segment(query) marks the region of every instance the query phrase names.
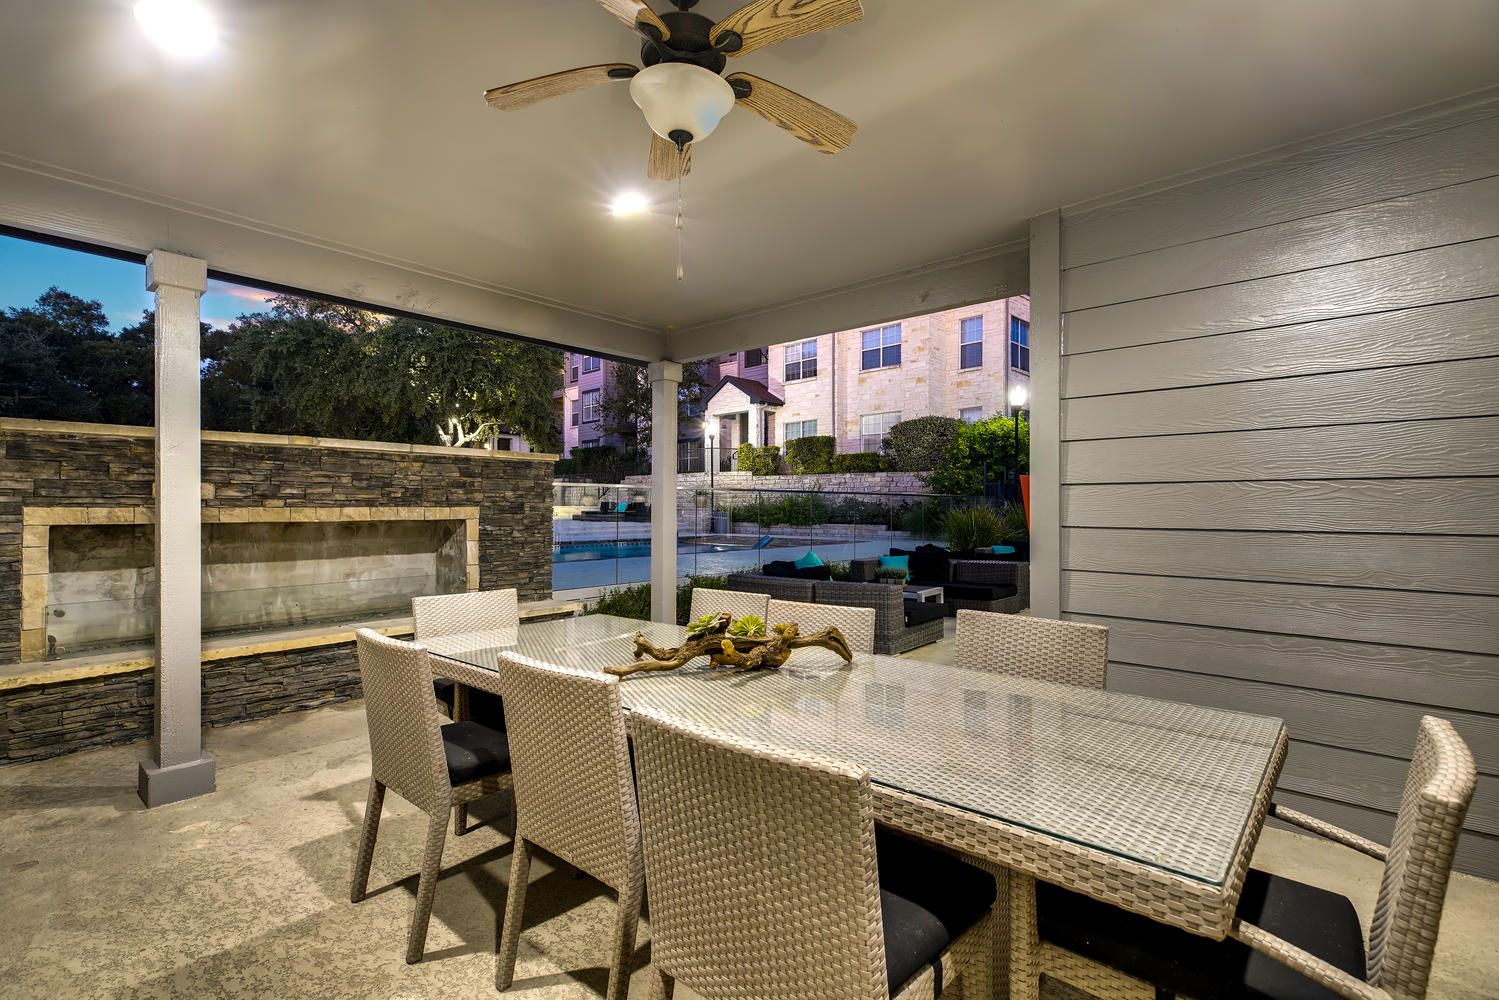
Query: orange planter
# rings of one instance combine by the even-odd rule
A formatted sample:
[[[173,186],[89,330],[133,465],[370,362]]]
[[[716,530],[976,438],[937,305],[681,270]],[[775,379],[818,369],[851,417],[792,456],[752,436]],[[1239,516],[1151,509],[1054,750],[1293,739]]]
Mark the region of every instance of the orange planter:
[[[1031,505],[1030,478],[1029,474],[1023,474],[1019,476],[1023,503],[1025,514],[1027,521],[1027,529],[1030,530],[1030,509]]]

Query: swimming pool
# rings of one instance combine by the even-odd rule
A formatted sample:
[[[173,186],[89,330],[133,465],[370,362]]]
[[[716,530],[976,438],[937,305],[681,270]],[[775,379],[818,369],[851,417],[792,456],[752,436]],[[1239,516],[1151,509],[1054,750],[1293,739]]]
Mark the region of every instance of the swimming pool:
[[[650,540],[596,540],[561,543],[553,547],[553,563],[561,563],[636,558],[648,558],[651,552]],[[741,547],[722,545],[700,545],[696,549],[698,553],[736,551]],[[691,555],[695,550],[691,544],[678,545],[678,553]]]

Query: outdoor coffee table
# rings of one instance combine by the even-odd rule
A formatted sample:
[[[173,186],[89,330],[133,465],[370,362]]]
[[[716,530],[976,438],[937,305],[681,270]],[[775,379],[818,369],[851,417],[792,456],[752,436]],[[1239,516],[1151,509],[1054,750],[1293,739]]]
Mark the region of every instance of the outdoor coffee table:
[[[1226,936],[1286,749],[1286,730],[1277,719],[879,655],[859,654],[847,667],[798,667],[794,658],[781,670],[750,673],[697,666],[625,677],[619,686],[626,709],[648,707],[748,739],[856,762],[870,772],[879,822],[1002,868],[1000,889],[1027,896],[1036,877],[1215,940]],[[493,665],[502,649],[560,665],[591,669],[631,662],[635,631],[660,645],[676,645],[686,634],[681,627],[606,616],[530,624],[505,632],[441,637],[428,646],[445,660],[441,671],[457,681],[500,693]],[[995,957],[998,984],[1008,977],[1008,953]]]
[[[944,591],[942,587],[908,587],[903,590],[903,597],[907,600],[912,600],[925,603],[942,603],[944,598]]]

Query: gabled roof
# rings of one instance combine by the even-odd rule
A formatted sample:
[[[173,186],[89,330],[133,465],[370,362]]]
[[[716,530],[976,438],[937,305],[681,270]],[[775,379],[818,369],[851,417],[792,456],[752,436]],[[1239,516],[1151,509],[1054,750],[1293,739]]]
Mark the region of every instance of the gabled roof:
[[[704,398],[703,405],[705,411],[713,398],[727,385],[731,385],[743,392],[753,402],[778,407],[784,405],[784,400],[773,395],[762,382],[734,376],[724,376]]]

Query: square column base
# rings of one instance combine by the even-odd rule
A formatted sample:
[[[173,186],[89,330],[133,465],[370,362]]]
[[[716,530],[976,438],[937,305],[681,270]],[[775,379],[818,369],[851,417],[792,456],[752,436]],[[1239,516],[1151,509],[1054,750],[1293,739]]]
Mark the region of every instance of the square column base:
[[[211,793],[216,789],[215,760],[205,753],[200,759],[178,765],[160,766],[151,761],[140,761],[138,777],[138,794],[147,809]]]

